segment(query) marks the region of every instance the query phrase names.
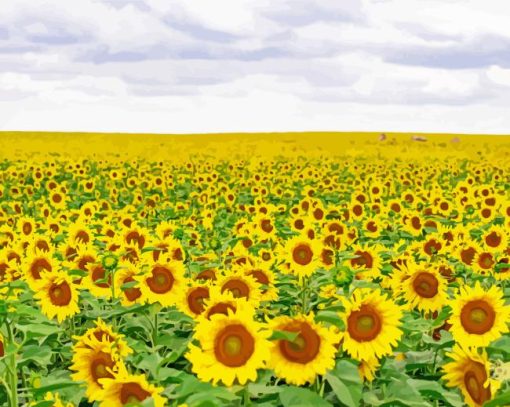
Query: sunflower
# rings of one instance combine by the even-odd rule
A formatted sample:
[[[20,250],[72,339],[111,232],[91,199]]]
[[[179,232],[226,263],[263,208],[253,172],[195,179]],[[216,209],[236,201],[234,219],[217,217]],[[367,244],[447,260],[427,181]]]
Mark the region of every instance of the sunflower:
[[[378,370],[381,364],[379,359],[374,357],[367,360],[361,360],[358,366],[358,372],[361,379],[368,382],[372,382],[374,380],[376,371]]]
[[[449,320],[452,325],[451,331],[455,340],[464,347],[473,346],[483,347],[488,345],[493,341],[499,338],[503,334],[509,331],[507,323],[510,317],[510,306],[505,305],[503,289],[493,286],[486,290],[484,290],[478,281],[473,288],[466,285],[460,288],[459,292],[455,298],[451,303],[452,311],[452,315]]]
[[[477,253],[472,264],[473,271],[481,275],[486,275],[491,273],[496,263],[495,255],[491,251],[485,250],[486,251],[481,251]]]
[[[59,393],[55,393],[47,392],[45,395],[44,400],[47,402],[52,401],[51,407],[74,407],[74,404],[70,402],[64,402],[60,397]],[[30,406],[34,406],[39,405],[41,404],[33,401],[33,405],[31,402]]]
[[[81,281],[83,288],[88,290],[92,295],[96,297],[111,298],[112,294],[111,284],[112,280],[112,276],[110,272],[106,270],[101,263],[97,263],[89,262],[86,266],[88,273]]]
[[[363,288],[353,291],[350,301],[342,296],[341,300],[345,309],[342,315],[346,329],[343,335],[343,348],[354,358],[360,360],[369,360],[375,357],[379,358],[392,352],[392,347],[396,346],[402,334],[400,327],[401,323],[402,311],[393,301],[386,298],[380,291]]]
[[[464,398],[465,403],[471,407],[480,407],[490,400],[499,388],[501,383],[496,380],[490,378],[490,372],[491,366],[488,360],[485,350],[480,353],[474,348],[464,348],[456,344],[451,351],[453,352],[446,354],[453,360],[443,366],[444,373],[443,378],[449,387],[454,387],[459,388]]]
[[[57,262],[54,257],[53,251],[47,252],[38,249],[34,249],[33,253],[26,253],[26,256],[23,261],[22,266],[26,280],[30,287],[36,292],[42,281],[42,277],[44,274],[53,272],[57,270],[58,266]]]
[[[484,246],[488,251],[493,252],[501,252],[507,249],[508,245],[508,235],[506,230],[500,226],[495,226],[493,225],[486,231],[482,234],[482,239]]]
[[[204,312],[205,308],[205,303],[210,297],[210,290],[208,284],[202,284],[195,282],[192,280],[188,282],[186,289],[183,292],[180,300],[177,305],[180,310],[191,317],[194,318],[198,316]]]
[[[244,298],[249,302],[255,306],[258,305],[261,299],[261,286],[254,276],[250,275],[245,275],[241,267],[239,267],[218,279],[217,285],[220,289],[222,293],[229,292],[233,295],[234,298]]]
[[[250,313],[239,309],[234,313],[229,310],[227,315],[216,314],[209,319],[202,319],[196,327],[194,338],[199,341],[199,346],[190,343],[189,350],[185,355],[192,365],[192,370],[200,380],[215,383],[221,382],[227,386],[231,386],[236,381],[243,385],[248,381],[255,381],[257,377],[257,370],[265,367],[265,363],[269,356],[269,343],[267,339],[270,333],[264,324],[254,321]]]
[[[271,355],[267,366],[273,369],[277,377],[285,379],[287,383],[299,386],[314,381],[317,375],[323,375],[335,366],[335,356],[338,349],[334,346],[339,343],[341,335],[335,331],[335,328],[327,328],[320,324],[314,322],[314,314],[300,315],[293,317],[283,316],[275,318],[270,322],[270,327],[274,330],[283,331],[298,334],[293,341],[282,339],[273,341],[270,350]]]
[[[138,405],[142,402],[152,401],[151,405],[154,407],[162,407],[166,405],[166,399],[160,395],[164,389],[148,383],[145,375],[133,375],[128,373],[124,365],[120,365],[118,371],[111,377],[100,378],[99,382],[103,389],[100,394],[99,407],[121,407],[127,405]]]
[[[115,273],[114,278],[115,293],[116,297],[119,297],[123,306],[130,306],[135,304],[141,302],[142,293],[135,278],[139,271],[136,266],[129,262],[125,261],[121,261],[118,268]]]
[[[40,301],[41,310],[49,319],[56,317],[59,323],[67,318],[76,314],[79,312],[78,301],[78,292],[70,276],[66,273],[62,271],[56,271],[49,273],[42,273],[41,282],[37,292],[33,296]]]
[[[378,245],[369,247],[369,246],[354,245],[352,248],[352,257],[349,261],[350,267],[356,270],[358,278],[369,279],[374,279],[381,276],[380,267],[381,269],[381,264],[379,252],[383,249]]]
[[[256,264],[253,266],[249,265],[242,268],[243,273],[247,276],[253,277],[260,285],[260,297],[262,301],[272,301],[278,298],[278,290],[275,286],[276,278],[274,273],[264,264]]]
[[[497,280],[501,281],[510,279],[510,255],[508,255],[498,258],[497,262],[493,270],[492,269],[492,274]]]
[[[291,272],[301,279],[302,278],[310,276],[320,265],[320,261],[321,245],[318,241],[310,239],[305,235],[301,235],[287,240],[283,249],[280,253],[282,257],[288,265]]]
[[[123,363],[120,358],[120,356],[114,343],[102,340],[98,340],[94,335],[89,337],[85,337],[77,344],[73,348],[72,364],[69,369],[75,373],[71,374],[71,378],[77,382],[85,382],[87,386],[86,391],[86,396],[90,402],[99,400],[102,394],[103,386],[99,380],[105,378],[113,378],[115,374]]]
[[[73,339],[78,340],[74,346],[75,348],[84,347],[89,347],[91,342],[94,342],[94,340],[111,343],[121,357],[125,357],[133,352],[124,339],[124,335],[114,332],[111,326],[108,325],[100,318],[94,322],[95,326],[88,329],[82,336],[74,336]]]
[[[431,265],[425,266],[421,266],[415,263],[408,263],[406,279],[401,284],[401,292],[411,309],[415,308],[421,311],[438,311],[447,303],[447,283],[438,271]]]
[[[171,306],[178,302],[180,293],[185,281],[184,276],[184,266],[182,262],[171,260],[168,254],[160,256],[158,262],[150,262],[147,271],[141,275],[134,276],[142,293],[142,298],[149,303],[154,303],[158,302],[163,306]]]

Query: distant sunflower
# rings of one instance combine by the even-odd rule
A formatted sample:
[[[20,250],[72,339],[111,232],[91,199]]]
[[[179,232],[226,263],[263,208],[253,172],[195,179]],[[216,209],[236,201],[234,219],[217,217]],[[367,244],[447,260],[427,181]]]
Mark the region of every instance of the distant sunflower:
[[[166,399],[160,395],[164,389],[148,383],[145,375],[135,375],[129,374],[124,366],[120,365],[118,372],[116,372],[112,378],[108,377],[99,379],[100,384],[104,387],[100,395],[100,400],[99,407],[122,407],[126,405],[138,405],[142,402],[152,401],[151,405],[154,407],[162,407],[166,405]]]
[[[114,277],[116,296],[119,297],[123,306],[130,306],[141,302],[142,293],[135,278],[138,273],[138,271],[134,265],[129,262],[123,261],[119,263],[119,267],[115,273]]]
[[[267,339],[270,333],[263,324],[253,320],[250,313],[243,312],[238,309],[235,313],[229,311],[228,316],[216,314],[210,320],[204,319],[196,326],[195,337],[199,342],[199,347],[190,343],[186,358],[192,363],[192,370],[200,380],[215,384],[221,382],[227,386],[231,386],[236,381],[243,386],[248,381],[255,381],[257,377],[257,370],[265,367],[265,362],[269,356],[269,343]]]
[[[310,239],[306,236],[297,236],[286,241],[284,248],[281,253],[283,258],[288,265],[290,271],[298,277],[301,278],[309,276],[320,266],[320,260],[319,256],[321,252],[321,245],[318,241]]]
[[[482,234],[482,239],[484,246],[488,251],[493,252],[501,252],[507,249],[508,245],[508,236],[506,230],[500,226],[495,226],[493,225],[486,231]]]
[[[354,358],[360,360],[369,360],[375,357],[379,358],[392,352],[392,347],[396,346],[402,334],[401,325],[402,310],[392,300],[388,299],[378,291],[363,288],[355,290],[349,300],[343,297],[341,299],[345,309],[343,316],[346,329],[343,335],[343,348]]]
[[[499,338],[503,334],[509,331],[507,323],[510,319],[510,306],[505,305],[504,294],[502,289],[495,286],[490,287],[488,290],[484,290],[478,281],[474,287],[464,285],[451,303],[452,311],[452,315],[449,320],[452,325],[451,331],[455,340],[461,345],[465,347],[471,346],[482,347],[489,345],[491,342]]]
[[[284,339],[273,341],[270,351],[271,355],[267,366],[273,369],[277,377],[285,379],[287,383],[299,386],[314,381],[317,375],[323,375],[335,366],[335,357],[337,350],[335,346],[340,340],[340,336],[333,327],[329,329],[313,321],[315,317],[311,314],[307,316],[301,315],[293,317],[283,316],[273,319],[270,323],[270,327],[274,330],[284,331],[298,334],[294,341],[289,341]]]
[[[78,292],[70,276],[62,271],[55,271],[51,273],[43,273],[40,285],[34,296],[40,303],[42,313],[51,319],[57,317],[58,323],[79,312],[78,301]]]
[[[443,366],[444,373],[443,378],[449,387],[454,387],[459,388],[464,397],[465,403],[471,407],[482,407],[487,401],[491,400],[493,396],[500,387],[500,382],[490,378],[490,364],[485,351],[477,352],[476,348],[463,348],[459,345],[455,345],[451,353],[446,354],[453,360]]]

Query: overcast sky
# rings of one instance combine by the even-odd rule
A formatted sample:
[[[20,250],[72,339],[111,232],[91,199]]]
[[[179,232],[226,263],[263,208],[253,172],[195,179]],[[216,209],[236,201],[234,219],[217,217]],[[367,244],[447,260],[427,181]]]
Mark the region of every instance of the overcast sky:
[[[510,133],[510,5],[508,0],[184,0],[180,1],[164,0],[0,0],[0,130],[119,131],[173,133],[241,131],[348,130]]]

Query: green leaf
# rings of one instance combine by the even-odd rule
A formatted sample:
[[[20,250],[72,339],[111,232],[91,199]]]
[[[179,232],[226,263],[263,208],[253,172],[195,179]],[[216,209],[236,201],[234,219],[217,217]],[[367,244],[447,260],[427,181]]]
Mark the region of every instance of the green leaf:
[[[37,388],[32,389],[32,391],[35,397],[39,397],[46,394],[47,392],[51,392],[57,390],[61,390],[65,388],[72,387],[79,387],[80,385],[79,383],[71,381],[60,381],[62,382],[57,382],[44,386]]]
[[[337,327],[342,330],[345,329],[345,325],[343,320],[342,319],[339,315],[339,313],[329,310],[323,310],[325,311],[320,311],[316,314],[315,319],[316,322],[326,322]]]
[[[283,407],[308,407],[312,406],[317,407],[328,407],[333,406],[317,394],[309,390],[302,388],[290,386],[285,388],[280,392],[279,396]]]
[[[279,330],[274,330],[272,334],[269,338],[269,340],[285,340],[291,342],[295,341],[299,334],[299,332],[294,332]]]
[[[509,390],[501,394],[493,399],[494,400],[488,401],[485,405],[484,403],[484,407],[498,407],[509,406],[510,404],[510,390]]]

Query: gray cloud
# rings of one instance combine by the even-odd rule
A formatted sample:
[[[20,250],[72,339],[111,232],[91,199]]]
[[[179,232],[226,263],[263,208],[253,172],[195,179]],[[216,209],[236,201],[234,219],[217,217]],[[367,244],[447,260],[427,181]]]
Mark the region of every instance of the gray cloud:
[[[354,103],[372,106],[396,105],[461,107],[483,102],[488,105],[509,103],[506,88],[491,81],[484,73],[491,66],[510,67],[510,35],[487,28],[464,32],[428,22],[418,23],[400,16],[397,22],[387,18],[383,22],[375,7],[390,5],[392,1],[331,0],[325,1],[286,0],[264,5],[255,2],[250,11],[253,17],[251,24],[234,28],[227,19],[221,24],[206,16],[183,10],[161,12],[148,2],[140,0],[112,0],[100,2],[89,2],[85,15],[81,16],[77,4],[74,13],[56,8],[17,8],[5,17],[5,22],[0,29],[0,72],[18,73],[24,77],[8,76],[0,85],[0,99],[5,101],[47,97],[62,98],[83,97],[84,103],[103,98],[111,102],[132,96],[135,101],[177,96],[222,98],[247,97],[257,92],[270,93],[283,98],[293,98],[301,103]]]

